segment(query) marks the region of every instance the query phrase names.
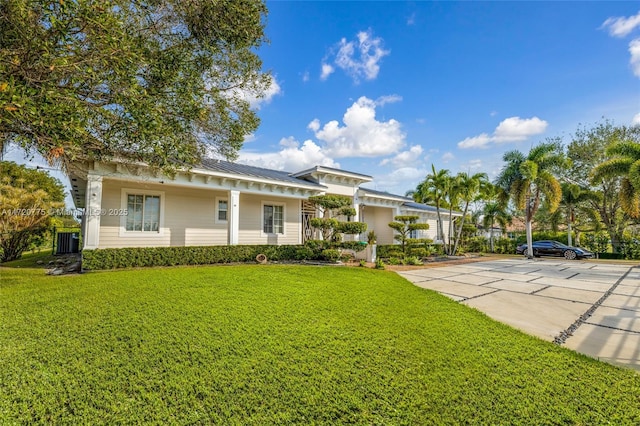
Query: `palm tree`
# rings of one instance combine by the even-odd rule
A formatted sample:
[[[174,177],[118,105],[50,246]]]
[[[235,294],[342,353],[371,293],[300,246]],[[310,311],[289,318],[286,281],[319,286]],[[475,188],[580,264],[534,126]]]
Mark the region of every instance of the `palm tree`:
[[[542,202],[546,202],[551,213],[557,209],[562,195],[561,186],[553,172],[556,168],[562,167],[566,164],[560,143],[556,142],[546,142],[531,148],[527,156],[516,150],[505,153],[503,159],[506,163],[496,180],[496,184],[505,190],[510,196],[517,208],[524,209],[528,251],[528,257],[533,257],[531,224],[534,216]]]
[[[607,155],[613,157],[598,165],[594,170],[592,175],[594,180],[611,177],[622,176],[620,191],[620,204],[623,211],[633,218],[640,218],[640,144],[629,140],[624,140],[609,146],[606,150]]]
[[[586,201],[593,200],[597,200],[597,195],[590,191],[582,188],[577,184],[568,182],[564,182],[561,184],[562,192],[562,197],[559,206],[561,207],[558,211],[562,210],[565,214],[565,218],[567,222],[568,242],[569,246],[573,245],[572,234],[573,223],[575,222],[576,209]]]
[[[441,209],[444,199],[447,182],[449,175],[449,170],[444,169],[437,171],[432,163],[432,173],[427,175],[424,181],[419,184],[413,194],[413,197],[416,202],[425,203],[433,203],[436,209],[437,221],[436,240],[444,241],[443,226],[440,209]]]
[[[504,204],[497,201],[489,201],[484,206],[482,211],[483,215],[483,228],[490,228],[490,249],[492,253],[495,251],[494,244],[494,229],[496,221],[504,231],[512,219],[511,215],[508,213]]]
[[[454,230],[456,225],[455,225],[453,217],[453,210],[458,209],[458,205],[460,201],[460,175],[449,176],[446,183],[445,198],[446,203],[448,206],[449,220],[448,233],[446,246],[446,254],[453,255],[452,244]],[[460,224],[461,228],[462,224]]]
[[[457,189],[458,195],[460,199],[464,204],[463,214],[461,220],[455,240],[452,254],[456,254],[461,237],[465,218],[470,204],[477,199],[481,192],[481,188],[488,179],[487,175],[484,173],[477,173],[473,175],[469,175],[468,173],[459,173],[456,177]]]

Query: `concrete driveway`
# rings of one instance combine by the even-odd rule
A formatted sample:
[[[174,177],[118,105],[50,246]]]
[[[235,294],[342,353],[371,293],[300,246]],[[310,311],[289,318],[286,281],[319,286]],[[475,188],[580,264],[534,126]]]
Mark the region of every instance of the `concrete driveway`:
[[[512,258],[397,272],[418,287],[434,290],[459,302],[482,311],[492,318],[539,337],[604,361],[640,370],[640,267],[591,261],[573,261],[550,259],[537,259],[533,260]]]

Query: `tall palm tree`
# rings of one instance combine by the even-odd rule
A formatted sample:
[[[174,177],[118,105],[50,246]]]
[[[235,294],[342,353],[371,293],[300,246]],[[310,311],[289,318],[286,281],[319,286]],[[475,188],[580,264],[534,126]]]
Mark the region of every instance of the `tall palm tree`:
[[[542,202],[546,202],[552,214],[558,207],[562,193],[560,184],[553,172],[566,164],[560,143],[556,142],[546,142],[533,147],[526,156],[517,150],[511,151],[504,154],[503,159],[506,163],[496,180],[496,184],[505,190],[513,201],[516,207],[525,210],[525,222],[527,238],[528,256],[533,258],[531,222]]]
[[[427,175],[426,177],[417,187],[413,197],[416,202],[425,203],[431,203],[436,207],[437,221],[436,240],[444,241],[443,228],[443,224],[441,214],[441,209],[443,205],[445,193],[449,176],[449,170],[445,169],[437,171],[432,163],[432,173]]]
[[[623,211],[633,218],[640,218],[640,144],[629,140],[624,140],[611,145],[605,151],[611,158],[602,163],[595,168],[592,176],[594,180],[610,177],[621,176],[622,178],[620,192],[620,204]]]
[[[457,232],[452,253],[452,254],[456,254],[461,237],[464,223],[468,210],[470,204],[477,199],[481,192],[481,188],[488,179],[486,173],[478,173],[471,175],[463,172],[456,175],[458,196],[461,202],[464,203],[463,214]]]
[[[460,175],[449,176],[446,183],[445,200],[448,207],[448,232],[446,244],[446,254],[451,255],[453,254],[453,236],[456,225],[454,221],[453,214],[454,209],[459,209],[460,197]]]

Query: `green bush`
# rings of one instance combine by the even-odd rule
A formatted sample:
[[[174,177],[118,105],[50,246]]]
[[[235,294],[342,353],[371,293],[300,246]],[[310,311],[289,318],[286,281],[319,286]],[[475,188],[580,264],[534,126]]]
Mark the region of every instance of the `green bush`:
[[[514,254],[516,250],[517,245],[515,240],[509,238],[503,237],[504,238],[494,239],[494,247],[495,253],[504,254]]]
[[[408,252],[410,256],[414,257],[423,258],[428,257],[431,253],[431,251],[425,248],[420,247],[418,248],[410,248]]]
[[[640,240],[637,235],[626,235],[621,239],[620,255],[625,259],[632,260],[636,260],[640,259]],[[604,258],[602,254],[598,257]]]
[[[337,249],[326,249],[322,251],[322,258],[325,260],[333,262],[337,262],[341,257],[340,251]]]
[[[461,248],[461,250],[468,252],[478,253],[485,252],[490,252],[490,243],[489,239],[479,236],[469,238]],[[494,242],[495,245],[495,239]]]
[[[181,247],[145,247],[85,250],[82,254],[83,260],[83,268],[92,270],[158,266],[195,265],[247,262],[254,262],[258,254],[264,254],[269,261],[304,260],[314,253],[301,245],[266,245],[244,246],[237,245],[235,246],[203,246]]]
[[[598,254],[607,252],[609,249],[609,236],[606,232],[602,231],[603,232],[591,233],[586,233],[582,234],[581,239],[581,245],[586,249],[593,252]]]
[[[410,265],[423,265],[423,263],[422,259],[416,256],[410,256],[405,259],[405,264]]]

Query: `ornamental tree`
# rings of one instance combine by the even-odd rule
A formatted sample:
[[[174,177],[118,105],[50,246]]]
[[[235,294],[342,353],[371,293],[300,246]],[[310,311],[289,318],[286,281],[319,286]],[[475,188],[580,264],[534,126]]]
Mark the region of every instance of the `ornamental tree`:
[[[403,253],[405,253],[406,245],[412,231],[423,230],[429,229],[429,224],[425,223],[416,223],[421,218],[416,215],[401,215],[393,217],[395,221],[388,224],[388,226],[395,230],[398,234],[393,238],[401,243]]]
[[[170,171],[178,167],[197,164],[203,155],[214,153],[232,160],[236,157],[245,136],[257,128],[259,121],[248,100],[262,97],[272,80],[270,75],[261,71],[261,61],[255,52],[265,40],[264,25],[267,9],[262,0],[161,0],[153,1],[109,0],[95,1],[3,0],[0,4],[0,148],[6,143],[13,142],[29,151],[38,152],[51,162],[66,167],[72,160],[117,158],[122,161],[141,162]]]
[[[367,224],[362,222],[353,222],[349,220],[356,215],[356,210],[353,208],[351,199],[349,197],[337,195],[321,195],[309,197],[309,200],[314,206],[319,207],[323,210],[323,217],[319,218],[313,218],[310,222],[311,226],[321,231],[323,240],[328,241],[339,241],[341,238],[341,234],[347,234],[351,235],[358,234],[365,232],[367,228]],[[337,219],[341,216],[347,217],[347,221],[341,221]]]

